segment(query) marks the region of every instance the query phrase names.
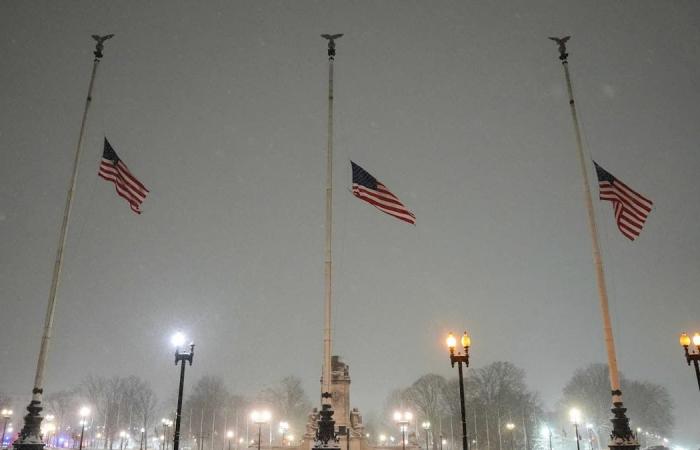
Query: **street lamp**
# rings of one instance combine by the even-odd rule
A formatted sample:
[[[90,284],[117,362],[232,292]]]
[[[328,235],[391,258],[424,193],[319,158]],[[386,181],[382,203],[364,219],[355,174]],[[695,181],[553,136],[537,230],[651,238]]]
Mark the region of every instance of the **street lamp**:
[[[271,413],[266,410],[260,411],[254,410],[251,414],[251,419],[253,423],[258,425],[258,443],[257,448],[260,450],[261,446],[261,429],[262,425],[269,422],[271,418]]]
[[[226,436],[228,440],[228,450],[231,450],[231,440],[234,436],[234,432],[230,430],[228,432],[227,430]]]
[[[145,434],[145,429],[143,426],[140,430],[141,434],[140,441],[140,450],[145,450],[143,449]]]
[[[423,421],[421,425],[425,433],[426,446],[426,450],[430,449],[429,448],[429,432],[431,425],[429,421]]]
[[[542,438],[548,439],[549,445],[549,450],[552,450],[552,433],[551,428],[547,425],[546,424],[542,426],[541,430],[541,434]]]
[[[576,440],[577,446],[577,450],[580,450],[579,435],[578,429],[578,425],[581,421],[582,416],[580,410],[576,408],[571,408],[569,412],[569,417],[572,424],[574,425],[575,429]]]
[[[180,380],[179,382],[178,399],[176,414],[173,450],[179,450],[179,449],[181,414],[183,391],[185,372],[185,362],[189,362],[190,366],[192,366],[194,350],[194,343],[190,343],[190,349],[189,353],[180,353],[179,348],[185,344],[186,338],[183,333],[178,332],[171,338],[172,344],[176,347],[175,354],[175,365],[177,366],[178,362],[181,362]]]
[[[80,408],[79,414],[81,418],[80,425],[81,423],[81,431],[79,445],[79,450],[82,450],[83,440],[85,425],[87,420],[85,419],[89,416],[90,412],[90,408],[86,406],[84,406]]]
[[[0,448],[4,447],[5,436],[9,419],[10,419],[13,413],[14,412],[10,409],[5,409],[3,408],[0,412],[0,413],[4,419],[4,423],[3,428],[2,437],[0,441]]]
[[[385,434],[380,434],[379,437],[379,441],[382,447],[383,446],[387,443],[386,442],[387,438]]]
[[[289,423],[285,421],[281,421],[279,424],[279,432],[281,435],[281,445],[284,446],[285,439],[285,435],[289,428]]]
[[[510,422],[506,424],[506,429],[509,431],[511,439],[511,450],[514,450],[514,433],[515,425],[512,423]]]
[[[468,442],[464,395],[464,387],[462,365],[463,363],[467,368],[469,365],[469,348],[471,344],[470,336],[465,331],[461,339],[461,343],[464,350],[464,354],[455,353],[456,339],[452,333],[449,333],[446,341],[449,350],[451,365],[453,368],[456,361],[458,365],[460,396],[462,428],[462,444],[463,450],[469,450]]]
[[[402,434],[402,449],[405,450],[406,438],[406,431],[408,430],[408,426],[413,417],[411,412],[405,412],[395,411],[393,417],[395,421],[399,427]]]
[[[688,348],[691,343],[690,337],[684,332],[680,336],[680,345],[684,347],[684,350],[687,363],[690,366],[692,360],[694,366],[697,380],[699,389],[700,389],[700,369],[699,365],[700,357],[700,333],[694,333],[692,340],[692,344],[696,346],[696,350],[692,352],[689,352]]]
[[[120,449],[122,450],[126,447],[124,447],[124,442],[127,437],[128,439],[128,433],[127,435],[126,431],[122,430],[123,431],[120,431],[119,435],[121,439],[120,444]]]
[[[164,449],[167,450],[168,448],[168,429],[173,426],[173,421],[169,419],[165,418],[164,417],[161,421],[163,427],[164,445]],[[180,441],[174,441],[174,445],[179,442]]]

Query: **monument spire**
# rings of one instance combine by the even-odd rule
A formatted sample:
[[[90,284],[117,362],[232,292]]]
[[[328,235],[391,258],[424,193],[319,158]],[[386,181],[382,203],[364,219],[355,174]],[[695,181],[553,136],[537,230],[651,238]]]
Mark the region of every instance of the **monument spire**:
[[[592,245],[593,258],[595,268],[607,355],[613,407],[612,411],[615,417],[611,419],[613,427],[608,445],[610,449],[639,449],[639,444],[629,426],[629,419],[625,416],[626,409],[623,405],[614,341],[608,303],[608,297],[597,229],[587,168],[588,162],[584,156],[580,127],[577,114],[568,64],[568,55],[566,45],[571,36],[567,36],[562,38],[550,37],[558,45],[559,57],[562,63],[568,92],[570,109],[574,128],[579,160],[582,172],[585,201],[587,208]]]
[[[98,66],[103,56],[104,42],[115,35],[110,34],[105,36],[92,35],[96,43],[92,70],[73,164],[71,181],[69,187],[66,200],[55,261],[52,280],[46,312],[44,327],[35,375],[34,387],[32,391],[32,399],[27,409],[28,413],[24,418],[24,424],[18,439],[12,446],[18,450],[40,450],[44,447],[40,427],[42,419],[40,414],[43,408],[42,403],[45,366],[47,360],[50,341],[53,331],[53,326],[56,301],[63,261],[64,248],[68,231],[69,221],[76,184],[80,158],[85,132],[88,113],[92,98],[92,92]]]
[[[332,369],[331,365],[332,345],[331,325],[332,317],[332,192],[333,170],[333,79],[334,61],[336,53],[335,48],[335,40],[343,36],[343,34],[322,34],[323,38],[328,40],[328,107],[327,140],[326,190],[325,227],[324,286],[324,314],[323,363],[321,399],[322,404],[331,404],[331,376]]]

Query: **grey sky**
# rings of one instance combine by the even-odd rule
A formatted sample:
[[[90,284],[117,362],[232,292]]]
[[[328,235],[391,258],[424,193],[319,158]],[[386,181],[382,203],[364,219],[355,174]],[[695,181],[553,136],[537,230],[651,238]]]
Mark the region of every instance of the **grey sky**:
[[[527,370],[529,383],[552,406],[574,369],[605,357],[583,196],[561,67],[550,35],[572,34],[570,62],[587,149],[604,167],[656,202],[641,239],[631,244],[615,230],[610,204],[597,204],[620,367],[627,376],[666,384],[677,404],[677,438],[697,443],[698,388],[677,344],[677,332],[700,330],[698,310],[699,129],[700,5],[694,1],[380,2],[0,2],[0,232],[0,389],[30,393],[59,227],[92,59],[92,33],[112,33],[98,76],[81,167],[47,375],[46,391],[68,387],[88,373],[140,374],[154,383],[161,397],[174,393],[176,378],[167,336],[180,327],[199,344],[191,376],[220,373],[235,391],[255,391],[287,374],[300,375],[315,400],[322,356],[323,236],[327,62],[321,33],[342,32],[336,63],[336,112],[334,350],[352,366],[352,403],[363,411],[377,410],[390,387],[405,385],[427,371],[453,377],[443,345],[444,332],[469,329],[473,336],[473,365],[508,359]],[[139,217],[96,174],[103,135],[151,191]],[[416,228],[385,215],[349,194],[351,157],[392,189],[417,216]]]

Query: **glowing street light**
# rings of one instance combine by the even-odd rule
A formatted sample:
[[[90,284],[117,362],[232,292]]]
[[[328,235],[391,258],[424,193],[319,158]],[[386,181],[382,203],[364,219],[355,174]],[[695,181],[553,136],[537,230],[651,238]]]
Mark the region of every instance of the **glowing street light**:
[[[684,351],[687,363],[690,367],[691,361],[693,362],[697,380],[699,389],[700,389],[700,369],[699,365],[700,357],[700,333],[694,333],[692,340],[693,345],[696,347],[695,351],[689,352],[688,348],[691,343],[691,339],[685,332],[680,335],[679,343],[684,349]]]
[[[431,427],[431,425],[429,421],[425,421],[423,422],[422,422],[421,426],[425,433],[426,445],[426,450],[429,450],[429,431]]]
[[[285,439],[285,435],[289,428],[289,423],[285,421],[281,421],[279,424],[279,432],[281,435],[281,443],[283,447],[284,445]]]
[[[230,430],[228,432],[227,430],[226,436],[228,440],[228,450],[231,450],[231,441],[234,436],[234,432]]]
[[[387,440],[387,436],[384,434],[380,434],[379,437],[379,441],[382,446],[384,446]]]
[[[79,450],[82,450],[83,439],[85,426],[87,420],[85,419],[89,416],[90,412],[90,408],[86,406],[84,406],[80,408],[79,414],[81,418],[80,425],[81,423],[81,431],[79,445]]]
[[[177,366],[178,362],[181,362],[180,378],[179,382],[178,397],[175,422],[175,428],[173,438],[173,450],[179,450],[181,415],[183,394],[185,371],[185,362],[189,362],[190,367],[192,365],[194,352],[194,343],[190,343],[190,351],[187,353],[180,353],[180,347],[184,346],[187,339],[185,335],[180,332],[176,332],[171,339],[172,344],[175,346],[175,365]]]
[[[464,388],[462,364],[469,368],[469,348],[471,344],[471,338],[465,330],[460,342],[464,350],[464,354],[455,353],[456,343],[456,337],[451,333],[449,333],[446,341],[449,351],[451,365],[453,368],[456,362],[458,365],[458,373],[460,393],[461,418],[462,422],[462,450],[469,450],[468,441],[464,395]]]
[[[581,411],[577,408],[571,408],[569,412],[569,417],[572,424],[574,425],[575,429],[576,440],[577,446],[577,450],[580,450],[580,439],[578,429],[578,424],[581,423],[582,417]]]
[[[511,439],[511,450],[514,450],[514,433],[515,425],[512,423],[510,422],[506,424],[506,429],[509,431]]]
[[[395,421],[399,427],[402,434],[402,450],[405,450],[406,438],[406,431],[408,430],[408,426],[413,417],[412,413],[407,411],[406,412],[394,411],[393,417]]]
[[[549,445],[549,450],[552,450],[552,431],[550,427],[546,424],[541,427],[540,433],[543,439],[548,439]]]
[[[1,414],[4,419],[4,423],[3,428],[2,437],[0,440],[0,447],[4,446],[5,434],[6,434],[8,422],[14,412],[10,409],[4,409],[4,408],[0,411],[0,416]]]
[[[271,419],[271,415],[270,411],[266,410],[260,411],[254,410],[251,414],[251,419],[254,423],[258,425],[258,444],[257,448],[260,450],[261,444],[261,428],[263,424],[268,423]]]

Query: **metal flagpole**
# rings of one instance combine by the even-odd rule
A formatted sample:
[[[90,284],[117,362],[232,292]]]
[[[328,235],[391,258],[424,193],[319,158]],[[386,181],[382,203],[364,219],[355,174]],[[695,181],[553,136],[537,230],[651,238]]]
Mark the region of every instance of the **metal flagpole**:
[[[639,443],[629,426],[629,419],[625,416],[626,409],[623,405],[617,362],[608,303],[608,299],[599,241],[597,227],[594,212],[586,162],[583,150],[580,128],[574,98],[568,63],[568,56],[566,45],[571,36],[567,36],[562,38],[550,37],[558,46],[567,85],[570,109],[574,126],[578,155],[582,172],[585,196],[592,242],[592,249],[596,275],[608,362],[612,401],[614,418],[610,420],[613,424],[609,445],[610,449],[621,448],[639,448]]]
[[[92,99],[92,93],[98,65],[103,55],[103,42],[113,37],[112,34],[103,36],[93,35],[92,37],[97,41],[88,92],[82,118],[79,136],[73,166],[71,182],[67,195],[63,218],[59,238],[59,243],[54,266],[52,282],[50,290],[41,344],[35,376],[34,387],[32,391],[32,399],[27,408],[28,413],[24,418],[24,423],[20,436],[13,446],[16,450],[41,450],[44,446],[41,436],[40,426],[43,418],[40,414],[42,410],[42,400],[45,366],[48,354],[49,345],[52,334],[57,291],[58,291],[63,260],[63,252],[67,234],[74,192],[75,190],[80,157],[89,107]]]
[[[328,89],[328,118],[327,151],[326,184],[325,244],[324,271],[325,290],[324,313],[324,334],[323,343],[324,351],[321,400],[322,405],[317,436],[317,446],[328,446],[329,441],[335,441],[335,433],[332,406],[331,383],[331,327],[332,273],[332,201],[333,141],[333,64],[336,53],[335,48],[335,40],[343,36],[341,34],[322,34],[323,38],[328,40],[329,80]]]

